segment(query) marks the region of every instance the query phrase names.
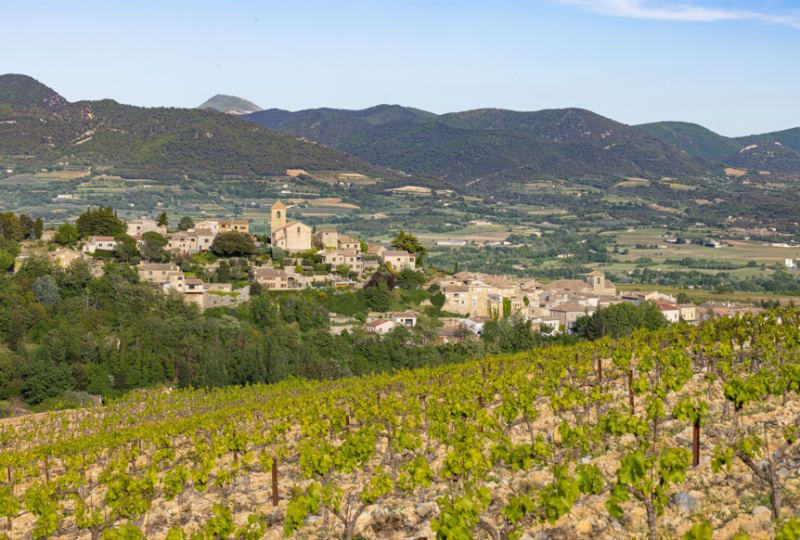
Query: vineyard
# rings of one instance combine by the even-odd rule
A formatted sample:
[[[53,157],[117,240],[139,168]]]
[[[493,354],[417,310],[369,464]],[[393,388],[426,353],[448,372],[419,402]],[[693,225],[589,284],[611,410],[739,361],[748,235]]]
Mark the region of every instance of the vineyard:
[[[99,408],[49,413],[45,417],[11,419],[0,426],[0,539],[159,539],[176,540],[369,538],[510,539],[648,538],[655,539],[800,539],[800,473],[800,311],[779,311],[713,321],[698,327],[680,325],[658,332],[487,358],[477,362],[322,383],[300,382],[131,396]]]

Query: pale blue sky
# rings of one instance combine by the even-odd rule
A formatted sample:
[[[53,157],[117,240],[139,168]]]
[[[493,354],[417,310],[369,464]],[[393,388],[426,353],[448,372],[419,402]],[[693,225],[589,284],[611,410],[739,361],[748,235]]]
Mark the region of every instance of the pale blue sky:
[[[363,108],[382,103],[396,103],[440,113],[487,107],[526,110],[579,106],[628,124],[665,120],[692,121],[729,136],[800,127],[800,0],[746,1],[579,0],[477,1],[264,1],[260,2],[98,1],[17,2],[0,0],[0,73],[27,73],[55,89],[70,100],[109,98],[134,105],[194,107],[216,93],[239,95],[265,108],[299,109],[316,107]]]

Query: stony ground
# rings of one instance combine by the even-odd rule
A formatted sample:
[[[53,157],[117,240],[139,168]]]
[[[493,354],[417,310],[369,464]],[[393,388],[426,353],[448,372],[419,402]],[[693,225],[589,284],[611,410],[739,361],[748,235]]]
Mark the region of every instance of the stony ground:
[[[685,482],[671,491],[672,502],[659,520],[659,539],[679,539],[700,516],[709,520],[715,529],[714,540],[724,540],[743,530],[754,540],[773,538],[775,529],[770,520],[769,487],[736,460],[731,471],[713,474],[710,461],[713,449],[730,425],[730,413],[724,423],[720,421],[725,408],[719,383],[709,393],[701,375],[697,374],[682,393],[702,391],[709,399],[711,422],[702,430],[700,467],[690,470]],[[266,514],[272,526],[265,539],[284,538],[282,527],[287,502],[292,489],[307,482],[300,478],[297,465],[284,463],[279,466],[279,505],[273,509],[271,501],[271,478],[261,473],[238,478],[232,487],[241,492],[227,496],[216,487],[202,494],[189,490],[172,502],[166,502],[159,492],[150,513],[136,523],[149,539],[163,540],[170,528],[179,525],[187,529],[200,528],[211,514],[212,505],[226,498],[236,511],[234,519],[243,525],[249,513],[259,511]],[[605,509],[606,495],[579,499],[570,513],[551,525],[531,527],[525,530],[524,540],[619,539],[645,538],[647,530],[643,505],[635,502],[622,503],[626,514],[619,520],[613,519]],[[418,490],[411,494],[398,492],[366,510],[358,520],[357,537],[394,539],[435,538],[430,522],[439,514],[435,499],[447,489],[445,483],[438,483],[427,489]],[[767,438],[770,452],[780,444],[776,436],[778,427],[794,423],[800,414],[800,401],[767,401],[750,407],[740,418],[740,427],[756,426]],[[484,518],[493,523],[500,523],[500,509],[512,494],[524,490],[539,490],[551,480],[550,474],[539,466],[513,475],[497,475],[488,484],[493,500]],[[784,487],[784,517],[800,514],[800,454],[796,454],[780,472]],[[610,442],[609,447],[579,459],[584,463],[594,463],[610,478],[616,471],[623,453],[633,447],[634,439],[629,435]],[[309,517],[306,526],[295,536],[302,540],[341,539],[343,527],[333,516],[323,511],[319,515]],[[692,430],[688,423],[673,420],[662,425],[661,445],[691,448]],[[31,538],[33,516],[27,514],[14,520],[10,538],[20,540]],[[68,516],[52,540],[90,539],[91,535],[76,528]],[[538,432],[553,433],[558,419],[544,413],[533,425]],[[376,461],[349,484],[340,485],[346,493],[357,493]],[[529,436],[519,425],[510,435],[520,442]],[[477,532],[476,538],[489,538],[485,532]],[[444,454],[432,466],[437,471]],[[300,438],[296,429],[288,437]],[[96,501],[105,494],[95,492]],[[377,456],[384,456],[380,447]]]

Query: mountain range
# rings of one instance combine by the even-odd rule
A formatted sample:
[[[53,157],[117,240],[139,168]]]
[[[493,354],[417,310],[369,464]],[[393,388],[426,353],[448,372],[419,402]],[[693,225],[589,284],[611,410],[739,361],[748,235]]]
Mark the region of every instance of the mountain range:
[[[795,174],[800,173],[800,129],[738,138],[726,138],[696,124],[673,122],[629,126],[578,108],[521,112],[498,109],[484,109],[440,115],[396,105],[383,105],[356,111],[322,108],[293,112],[272,108],[241,117],[269,128],[319,141],[379,165],[441,177],[458,185],[473,185],[479,189],[490,191],[506,184],[547,176],[580,176],[589,174],[654,175],[677,178],[692,176],[718,176],[726,166]]]
[[[697,124],[682,122],[659,122],[639,125],[635,127],[665,142],[673,145],[691,155],[701,157],[736,167],[794,174],[800,173],[800,127],[771,133],[732,138],[725,137]]]
[[[0,76],[0,158],[24,163],[29,168],[52,165],[59,161],[83,162],[110,167],[109,173],[127,177],[181,182],[189,178],[220,177],[224,175],[284,176],[288,169],[303,169],[309,171],[335,171],[359,173],[389,181],[409,181],[402,176],[331,147],[293,135],[279,132],[241,120],[236,116],[208,110],[172,108],[147,108],[123,105],[111,100],[69,102],[52,89],[28,76],[11,74]],[[436,178],[414,178],[414,182],[431,187],[453,188],[450,184]]]
[[[667,122],[630,126],[579,108],[521,112],[498,109],[483,109],[439,115],[401,105],[381,105],[362,110],[312,109],[294,112],[274,108],[241,114],[258,106],[238,97],[216,95],[197,109],[134,107],[110,100],[69,102],[56,91],[27,75],[0,75],[0,160],[46,167],[64,159],[102,165],[121,177],[176,181],[230,175],[277,176],[289,170],[357,172],[386,181],[449,189],[458,186],[493,193],[513,184],[536,179],[613,175],[658,178],[724,177],[726,167],[794,174],[800,173],[800,129],[736,138],[724,137],[693,123]]]

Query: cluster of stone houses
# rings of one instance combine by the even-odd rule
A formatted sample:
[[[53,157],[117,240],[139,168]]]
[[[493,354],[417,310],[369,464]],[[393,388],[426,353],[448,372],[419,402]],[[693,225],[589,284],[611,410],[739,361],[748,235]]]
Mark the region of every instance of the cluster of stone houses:
[[[142,263],[138,265],[137,270],[141,281],[150,283],[162,289],[166,294],[171,288],[184,295],[185,301],[195,303],[203,310],[213,307],[230,306],[249,300],[249,288],[245,287],[234,291],[231,283],[205,283],[200,279],[186,276],[177,265],[169,263]]]
[[[469,316],[464,325],[476,335],[481,335],[484,321],[502,316],[508,311],[528,319],[536,331],[546,326],[568,333],[574,332],[578,319],[590,315],[599,309],[622,303],[640,305],[644,302],[653,302],[669,322],[676,323],[683,320],[693,324],[717,316],[732,316],[744,312],[759,312],[759,308],[749,308],[740,304],[726,304],[708,303],[698,307],[693,304],[677,304],[674,297],[654,291],[617,293],[616,287],[597,270],[587,275],[584,280],[557,280],[544,285],[533,279],[515,281],[503,276],[498,277],[485,274],[464,272],[443,278],[437,278],[427,283],[426,288],[435,284],[439,286],[446,299],[442,309],[450,314]]]
[[[140,220],[127,222],[127,229],[126,233],[142,244],[142,236],[148,232],[156,232],[164,236],[169,241],[165,248],[182,254],[189,254],[209,251],[215,236],[221,233],[233,231],[245,233],[249,233],[249,222],[245,220],[226,220],[208,219],[196,223],[194,228],[179,232],[169,233],[166,226],[158,226],[154,220]],[[82,250],[86,253],[94,254],[97,249],[112,251],[117,246],[114,237],[92,236]]]

